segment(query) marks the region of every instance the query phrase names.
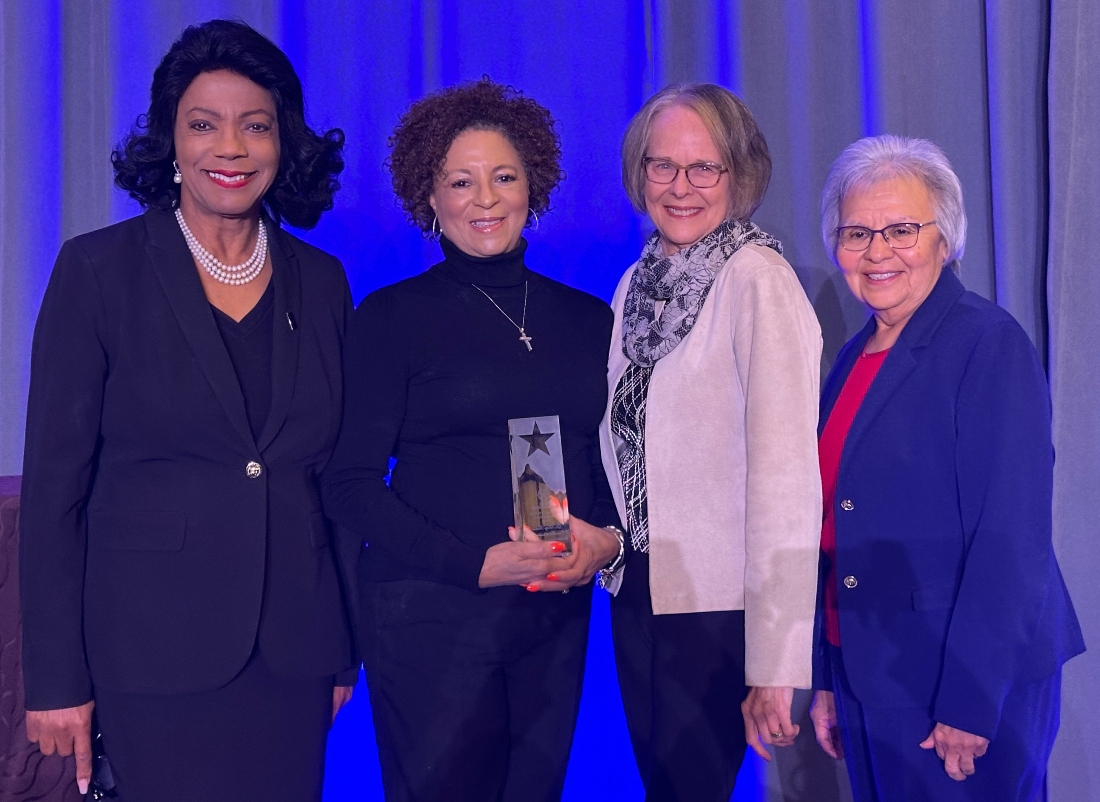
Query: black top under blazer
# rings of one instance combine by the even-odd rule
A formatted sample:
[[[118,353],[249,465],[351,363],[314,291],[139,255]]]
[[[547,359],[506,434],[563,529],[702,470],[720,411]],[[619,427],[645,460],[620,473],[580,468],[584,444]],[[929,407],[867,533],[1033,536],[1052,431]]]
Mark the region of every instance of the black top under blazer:
[[[287,677],[324,676],[347,668],[354,661],[337,559],[321,509],[317,480],[332,451],[340,424],[342,336],[352,303],[340,262],[267,222],[275,292],[271,411],[258,439],[252,436],[238,380],[175,216],[152,210],[138,217],[67,241],[59,254],[38,318],[33,342],[21,513],[21,582],[26,708],[36,710],[76,706],[92,698],[92,685],[120,692],[183,693],[219,687],[241,670],[257,643],[272,670]]]

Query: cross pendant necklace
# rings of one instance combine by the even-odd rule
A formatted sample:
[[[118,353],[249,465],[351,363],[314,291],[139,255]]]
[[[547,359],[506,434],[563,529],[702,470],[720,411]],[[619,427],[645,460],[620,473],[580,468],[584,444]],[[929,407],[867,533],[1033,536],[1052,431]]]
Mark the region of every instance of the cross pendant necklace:
[[[525,331],[525,320],[527,304],[528,290],[528,282],[525,280],[525,288],[524,301],[521,322],[518,324],[500,307],[492,297],[476,284],[470,284],[490,301],[493,305],[519,332],[519,340],[523,342],[529,352],[533,351],[532,338]]]

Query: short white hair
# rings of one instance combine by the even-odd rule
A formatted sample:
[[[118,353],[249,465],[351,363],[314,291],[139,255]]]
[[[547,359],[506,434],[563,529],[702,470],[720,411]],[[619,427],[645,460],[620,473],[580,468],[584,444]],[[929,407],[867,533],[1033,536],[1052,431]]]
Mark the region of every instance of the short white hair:
[[[833,163],[823,189],[821,203],[822,238],[831,259],[836,262],[840,205],[850,191],[897,177],[914,178],[922,182],[929,194],[937,226],[948,250],[947,266],[958,273],[965,247],[967,224],[961,185],[944,152],[930,140],[888,134],[860,139],[846,148]]]

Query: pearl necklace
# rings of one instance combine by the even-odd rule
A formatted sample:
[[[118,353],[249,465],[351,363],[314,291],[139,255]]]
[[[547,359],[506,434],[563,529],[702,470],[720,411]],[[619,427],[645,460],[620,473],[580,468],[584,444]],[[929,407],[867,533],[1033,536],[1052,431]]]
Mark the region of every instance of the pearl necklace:
[[[253,253],[247,261],[238,265],[225,265],[201,245],[184,220],[181,210],[177,208],[174,213],[192,255],[213,279],[221,283],[229,285],[241,285],[249,283],[259,275],[265,265],[267,254],[267,233],[262,218],[259,222],[259,234]]]

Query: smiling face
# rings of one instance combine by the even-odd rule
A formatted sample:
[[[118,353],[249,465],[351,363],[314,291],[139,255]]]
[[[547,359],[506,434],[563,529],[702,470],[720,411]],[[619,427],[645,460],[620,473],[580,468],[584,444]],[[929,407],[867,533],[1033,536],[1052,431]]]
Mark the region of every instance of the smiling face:
[[[852,294],[870,308],[877,318],[879,331],[892,330],[895,336],[931,292],[939,278],[948,254],[948,249],[937,227],[933,225],[921,229],[916,244],[910,248],[896,250],[884,241],[881,234],[875,234],[865,252],[852,252],[837,245],[836,258]],[[932,200],[923,182],[912,177],[899,177],[852,189],[843,198],[840,205],[840,226],[855,225],[878,229],[900,222],[927,223],[935,218]]]
[[[174,133],[175,158],[182,176],[180,206],[186,218],[195,222],[204,217],[242,217],[257,215],[260,201],[275,179],[279,168],[280,148],[276,108],[269,92],[245,77],[226,70],[198,74],[183,94],[178,105]]]
[[[668,255],[697,242],[720,225],[728,216],[730,209],[728,181],[735,179],[731,172],[725,173],[713,188],[699,189],[689,183],[683,170],[671,184],[660,184],[647,180],[644,192],[646,210],[659,232],[664,253]],[[699,115],[689,108],[674,105],[658,113],[652,123],[645,155],[683,165],[705,162],[723,164],[719,151]]]
[[[429,200],[444,235],[466,254],[481,257],[492,256],[510,251],[518,245],[528,214],[529,193],[527,180],[519,155],[507,138],[497,131],[471,129],[460,133],[453,141],[447,153],[442,173]]]

